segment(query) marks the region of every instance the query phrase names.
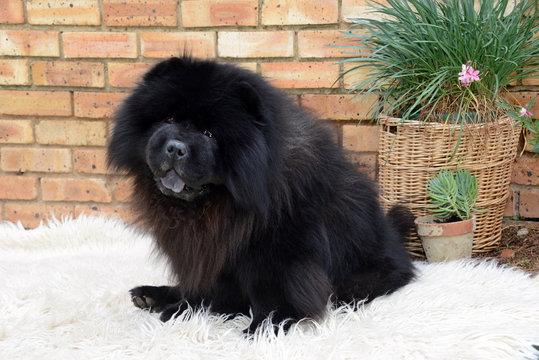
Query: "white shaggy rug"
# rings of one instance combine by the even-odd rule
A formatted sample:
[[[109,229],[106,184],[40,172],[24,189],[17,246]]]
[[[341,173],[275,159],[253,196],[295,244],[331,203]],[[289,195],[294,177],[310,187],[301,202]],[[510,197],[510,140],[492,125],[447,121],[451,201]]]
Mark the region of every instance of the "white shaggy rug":
[[[539,278],[510,268],[498,268],[495,263],[457,262],[435,265],[417,263],[419,276],[417,281],[389,296],[382,297],[359,309],[343,308],[332,310],[322,323],[305,322],[291,328],[289,334],[266,332],[257,333],[253,339],[246,338],[242,333],[250,318],[242,317],[231,320],[201,312],[166,323],[161,323],[156,316],[132,306],[128,289],[143,284],[163,285],[168,277],[163,261],[152,255],[151,238],[116,220],[101,218],[80,218],[53,222],[34,230],[26,231],[12,224],[0,224],[0,359],[452,359],[538,359],[538,351],[533,345],[539,345]]]

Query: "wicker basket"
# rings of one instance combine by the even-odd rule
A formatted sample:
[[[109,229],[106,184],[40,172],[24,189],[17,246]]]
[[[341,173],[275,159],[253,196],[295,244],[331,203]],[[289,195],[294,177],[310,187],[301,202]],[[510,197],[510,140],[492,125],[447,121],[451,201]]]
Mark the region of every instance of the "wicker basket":
[[[454,130],[452,124],[426,123],[422,125],[417,121],[404,121],[396,118],[382,117],[380,121],[379,166],[380,197],[382,206],[386,211],[396,204],[407,205],[416,217],[428,214],[426,188],[427,180],[437,175],[440,170],[446,168],[455,169],[457,165],[470,171],[478,179],[478,194],[476,208],[480,210],[489,209],[486,213],[476,214],[477,225],[474,235],[473,253],[478,253],[490,251],[497,246],[501,236],[501,228],[511,175],[521,129],[514,120],[508,117],[502,117],[495,123],[473,125],[466,125],[462,133],[459,147],[454,157],[449,161],[458,142],[460,128]],[[414,230],[409,237],[408,250],[414,256],[424,257],[423,247]]]

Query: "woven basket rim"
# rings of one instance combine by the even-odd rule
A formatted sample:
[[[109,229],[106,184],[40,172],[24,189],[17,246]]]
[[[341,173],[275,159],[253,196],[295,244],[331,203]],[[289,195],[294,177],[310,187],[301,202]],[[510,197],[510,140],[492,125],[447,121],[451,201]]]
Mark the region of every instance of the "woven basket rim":
[[[403,119],[381,114],[379,118],[379,124],[384,125],[395,125],[397,126],[404,125],[412,127],[425,128],[431,128],[437,130],[441,130],[454,127],[452,123],[427,122],[423,122],[418,120],[401,120]],[[480,130],[486,127],[490,127],[500,125],[511,124],[515,124],[518,122],[509,116],[509,115],[505,114],[497,118],[497,121],[484,123],[473,123],[467,124],[463,128],[463,130],[473,129],[474,130]]]

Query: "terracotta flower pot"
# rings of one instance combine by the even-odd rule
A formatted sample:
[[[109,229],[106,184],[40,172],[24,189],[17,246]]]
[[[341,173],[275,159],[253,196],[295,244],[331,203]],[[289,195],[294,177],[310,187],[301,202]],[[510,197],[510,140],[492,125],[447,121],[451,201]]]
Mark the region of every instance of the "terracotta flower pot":
[[[466,258],[471,258],[473,241],[473,232],[475,228],[475,218],[456,222],[444,223],[436,222],[434,216],[430,215],[416,218],[415,222],[418,234],[422,241],[422,244],[429,262],[435,262],[448,261]]]

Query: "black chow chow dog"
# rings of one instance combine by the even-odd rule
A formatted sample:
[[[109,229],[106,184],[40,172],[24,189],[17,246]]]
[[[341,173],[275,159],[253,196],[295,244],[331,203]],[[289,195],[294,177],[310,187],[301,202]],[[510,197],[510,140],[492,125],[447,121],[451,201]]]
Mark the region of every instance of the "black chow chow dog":
[[[334,143],[332,133],[258,75],[233,66],[184,57],[168,59],[154,66],[123,104],[116,115],[112,137],[108,149],[109,164],[126,172],[134,178],[133,206],[155,237],[159,250],[166,255],[177,279],[177,286],[141,286],[131,290],[133,301],[137,307],[160,312],[163,322],[188,306],[209,305],[213,312],[235,314],[253,312],[253,320],[248,330],[253,331],[271,313],[275,323],[286,319],[321,318],[331,294],[335,301],[349,302],[355,299],[373,299],[402,287],[413,278],[413,266],[403,246],[404,238],[411,222],[411,213],[402,207],[393,208],[386,217],[379,206],[375,186],[347,161],[341,148]]]

